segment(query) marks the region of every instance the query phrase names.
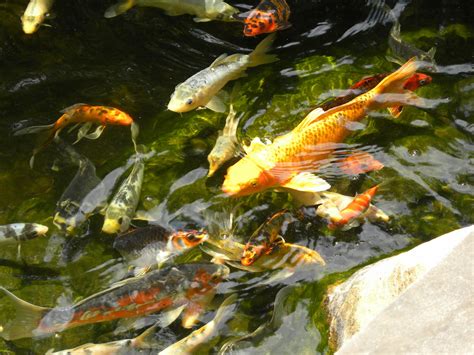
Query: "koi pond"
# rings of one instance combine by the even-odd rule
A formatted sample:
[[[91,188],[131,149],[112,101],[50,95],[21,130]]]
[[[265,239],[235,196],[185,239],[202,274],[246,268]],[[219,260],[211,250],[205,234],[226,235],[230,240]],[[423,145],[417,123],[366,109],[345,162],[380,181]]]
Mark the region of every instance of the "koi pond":
[[[104,18],[104,11],[116,1],[69,0],[55,2],[42,27],[29,36],[22,31],[21,18],[29,1],[10,0],[0,3],[0,224],[38,223],[49,227],[47,235],[19,243],[2,243],[0,250],[0,286],[19,298],[37,306],[64,310],[105,289],[112,293],[110,302],[97,300],[81,314],[62,312],[74,326],[56,326],[61,319],[51,320],[52,331],[37,331],[48,322],[45,308],[18,309],[3,290],[0,296],[0,349],[1,353],[37,354],[137,337],[156,321],[162,322],[147,334],[145,346],[134,351],[157,353],[213,320],[221,303],[233,304],[225,322],[216,323],[217,333],[204,339],[192,350],[196,353],[333,353],[328,337],[328,325],[323,305],[327,286],[344,279],[363,266],[474,222],[474,51],[473,8],[469,1],[289,0],[291,26],[280,29],[267,53],[279,59],[246,69],[245,74],[224,87],[240,122],[237,131],[239,146],[235,156],[208,178],[208,157],[229,115],[205,108],[179,113],[166,109],[176,86],[207,67],[222,54],[250,54],[267,35],[244,37],[242,21],[195,22],[192,15],[168,16],[162,9],[136,6],[117,17]],[[227,168],[245,156],[244,150],[256,136],[267,146],[277,137],[290,132],[318,105],[340,95],[363,78],[395,71],[415,54],[427,64],[416,71],[431,76],[431,82],[416,89],[416,95],[425,99],[426,105],[406,105],[396,119],[385,109],[371,110],[366,117],[350,127],[351,133],[337,144],[333,154],[311,172],[331,185],[329,191],[352,198],[378,184],[372,203],[390,219],[367,219],[348,228],[332,228],[328,220],[316,214],[316,206],[300,206],[289,190],[269,188],[246,196],[230,196],[221,190]],[[145,168],[137,207],[130,224],[130,231],[157,224],[169,231],[193,233],[192,238],[176,242],[187,251],[166,260],[160,269],[119,285],[115,283],[134,275],[127,253],[136,247],[131,240],[120,255],[115,234],[102,232],[107,205],[98,203],[81,225],[73,229],[62,228],[54,217],[65,200],[80,202],[102,181],[108,203],[135,167],[138,155]],[[140,129],[134,148],[129,126],[108,125],[99,139],[83,139],[73,145],[78,132],[65,127],[54,141],[37,151],[32,169],[28,163],[43,134],[14,135],[21,128],[55,123],[64,109],[78,103],[118,108],[131,116]],[[261,225],[284,208],[286,219],[271,231],[284,244],[316,257],[300,268],[285,257],[266,267],[244,269],[239,259],[229,263],[224,252],[208,241],[212,239],[246,244]],[[154,290],[176,310],[164,318],[161,312],[136,313],[141,317],[112,316],[115,296],[125,286],[139,294],[121,305],[123,313],[142,303]],[[196,290],[196,279],[181,280],[189,263],[205,264],[212,280]],[[378,167],[357,172],[341,169],[341,161],[366,153]],[[243,13],[256,7],[260,1],[226,1]],[[151,254],[155,270],[157,249],[148,250],[146,235],[138,254]],[[145,283],[153,272],[161,274],[160,287]],[[6,336],[14,327],[23,329],[21,336]],[[107,308],[102,320],[86,322]],[[274,250],[266,250],[260,258],[270,258]],[[195,240],[203,232],[209,240]],[[280,254],[284,248],[279,244],[274,246]]]

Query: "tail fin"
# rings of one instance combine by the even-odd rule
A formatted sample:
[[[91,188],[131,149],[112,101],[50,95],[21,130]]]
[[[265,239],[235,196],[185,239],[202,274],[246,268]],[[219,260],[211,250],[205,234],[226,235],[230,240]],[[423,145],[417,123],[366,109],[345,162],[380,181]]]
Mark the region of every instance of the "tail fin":
[[[14,132],[13,135],[15,136],[19,135],[34,134],[42,132],[49,131],[54,128],[55,123],[48,125],[44,125],[27,127],[20,129]]]
[[[38,326],[41,320],[49,310],[51,309],[34,305],[22,300],[1,286],[0,291],[11,300],[15,308],[15,319],[9,322],[5,325],[1,327],[0,336],[1,337],[7,340],[13,340],[30,337],[34,336],[34,331]]]
[[[48,144],[52,142],[57,134],[58,134],[60,129],[57,129],[56,123],[48,125],[36,126],[27,127],[16,131],[14,133],[15,136],[19,135],[39,133],[43,132],[47,135],[42,139],[40,139],[39,145],[33,151],[32,157],[29,162],[30,168],[33,168],[34,163],[35,155],[45,148]]]
[[[415,58],[411,58],[402,66],[396,71],[388,76],[379,83],[373,90],[375,94],[373,106],[370,108],[375,110],[398,105],[404,105],[425,106],[424,100],[416,95],[416,94],[404,88],[405,83],[410,77],[414,75],[419,65]]]
[[[106,10],[104,14],[105,19],[106,18],[111,18],[115,17],[124,13],[130,9],[136,4],[136,0],[122,0],[117,3],[117,4],[113,5]]]
[[[278,61],[277,55],[272,55],[266,54],[269,50],[275,38],[275,34],[273,33],[265,38],[259,43],[255,49],[249,56],[249,67],[252,67],[273,62]]]

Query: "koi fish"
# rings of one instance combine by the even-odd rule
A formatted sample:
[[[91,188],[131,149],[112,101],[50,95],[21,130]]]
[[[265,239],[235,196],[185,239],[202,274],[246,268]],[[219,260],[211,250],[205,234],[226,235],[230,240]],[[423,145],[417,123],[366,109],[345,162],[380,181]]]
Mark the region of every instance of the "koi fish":
[[[363,119],[369,111],[403,104],[418,105],[424,105],[424,101],[413,93],[403,88],[404,84],[416,71],[418,64],[412,59],[395,72],[386,77],[373,89],[359,96],[345,104],[326,111],[319,108],[313,111],[292,131],[275,139],[273,143],[265,144],[256,137],[246,149],[247,155],[229,168],[222,187],[223,191],[231,196],[243,196],[262,191],[269,188],[283,188],[293,190],[313,192],[320,192],[329,189],[330,185],[324,180],[309,172],[317,169],[321,161],[327,158],[334,150],[334,143],[342,142],[351,132],[351,125]]]
[[[349,88],[348,92],[317,107],[321,107],[324,111],[328,111],[330,109],[344,104],[352,100],[358,96],[376,87],[383,79],[389,75],[388,73],[381,73],[383,74],[378,74],[368,77],[362,79]],[[430,84],[432,80],[430,76],[420,73],[415,73],[412,77],[407,80],[404,85],[404,89],[413,91],[420,87]],[[401,106],[396,106],[390,107],[388,109],[392,116],[396,118],[401,114],[403,107]]]
[[[245,36],[255,36],[266,33],[271,33],[276,31],[285,29],[291,26],[288,20],[291,12],[289,7],[285,0],[262,0],[255,9],[245,13],[234,15],[234,17],[239,19],[244,18],[244,28],[243,32]]]
[[[131,339],[126,339],[99,344],[87,343],[72,349],[68,349],[55,352],[50,350],[45,354],[50,355],[78,355],[101,354],[133,354],[141,350],[152,348],[153,340],[157,329],[161,324],[158,322],[138,336]]]
[[[209,168],[208,177],[210,177],[226,162],[235,156],[238,144],[237,138],[236,134],[240,118],[236,118],[236,114],[231,103],[229,113],[226,119],[226,122],[223,131],[219,131],[219,136],[212,150],[208,156]]]
[[[133,120],[128,114],[113,107],[99,106],[93,106],[85,104],[76,104],[61,111],[63,114],[56,122],[50,125],[34,126],[24,128],[14,132],[14,135],[32,134],[46,131],[48,134],[39,147],[35,148],[33,155],[30,161],[30,165],[32,168],[35,155],[47,146],[59,133],[62,129],[71,124],[75,124],[74,128],[80,124],[84,124],[78,131],[77,139],[74,143],[78,142],[83,138],[94,139],[98,139],[107,125],[132,126],[132,140],[133,138],[133,132],[137,129],[133,124]],[[93,133],[88,133],[91,127],[95,124],[99,124],[98,128]]]
[[[36,238],[45,235],[48,231],[48,227],[40,224],[32,223],[14,223],[0,226],[0,244],[8,243],[13,242],[20,242]]]
[[[410,58],[415,57],[419,60],[428,62],[432,64],[431,69],[436,70],[436,63],[434,58],[436,51],[435,47],[431,48],[427,53],[423,51],[413,45],[402,40],[401,35],[401,29],[399,21],[395,21],[390,31],[388,43],[393,55],[397,58],[390,57],[386,58],[391,61],[398,64],[402,64],[406,60]]]
[[[167,315],[173,315],[174,319],[167,319],[168,324],[178,317],[180,312],[172,312],[179,308],[183,309],[194,301],[190,296],[204,292],[216,287],[219,282],[229,274],[229,270],[226,266],[210,264],[184,264],[153,271],[142,277],[126,280],[119,285],[97,293],[69,307],[46,308],[34,305],[20,299],[1,286],[0,291],[12,301],[16,312],[16,318],[4,325],[0,332],[0,336],[7,340],[12,340],[36,336],[46,335],[83,325],[109,321],[121,318],[132,318],[162,311],[170,311]]]
[[[331,216],[330,219],[329,229],[333,229],[342,228],[343,230],[348,229],[353,227],[352,223],[357,219],[362,217],[363,215],[368,209],[373,198],[377,191],[379,186],[377,185],[356,196],[345,208],[340,211],[340,216]]]
[[[205,22],[213,20],[230,21],[234,21],[232,15],[238,13],[238,10],[222,0],[182,0],[178,1],[174,0],[123,0],[107,9],[104,15],[105,18],[111,18],[122,14],[135,6],[152,7],[156,7],[164,10],[167,15],[172,16],[177,16],[187,14],[196,16],[194,19],[195,22]]]
[[[350,156],[343,159],[339,162],[339,169],[348,175],[357,175],[365,173],[372,171],[380,170],[385,166],[381,162],[377,160],[370,154],[366,152],[359,152],[355,154]]]
[[[120,235],[115,240],[113,246],[129,263],[135,267],[134,275],[140,275],[145,273],[156,263],[160,265],[170,258],[197,246],[208,239],[208,234],[204,231],[191,230],[185,231],[173,231],[157,225],[137,229]]]
[[[191,354],[195,353],[199,346],[207,342],[216,337],[221,326],[229,320],[236,307],[235,302],[237,298],[236,294],[233,294],[225,299],[217,311],[214,319],[202,327],[194,331],[186,337],[164,349],[157,354],[162,355]]]
[[[105,212],[105,217],[102,231],[109,234],[127,231],[138,204],[141,192],[142,185],[145,166],[142,155],[138,155],[129,176],[124,180],[111,201]]]
[[[44,21],[53,5],[54,0],[30,0],[30,1],[21,19],[22,23],[22,27],[25,34],[32,34],[37,31]]]
[[[266,54],[274,40],[274,35],[270,35],[262,41],[260,43],[250,55],[240,54],[234,54],[230,56],[223,54],[216,59],[209,67],[204,69],[192,76],[184,82],[177,85],[168,104],[168,109],[175,112],[187,112],[199,107],[206,107],[217,112],[226,112],[226,106],[221,98],[217,95],[222,88],[231,80],[235,80],[245,75],[245,71],[247,68],[274,62],[278,60],[275,55],[270,55]]]

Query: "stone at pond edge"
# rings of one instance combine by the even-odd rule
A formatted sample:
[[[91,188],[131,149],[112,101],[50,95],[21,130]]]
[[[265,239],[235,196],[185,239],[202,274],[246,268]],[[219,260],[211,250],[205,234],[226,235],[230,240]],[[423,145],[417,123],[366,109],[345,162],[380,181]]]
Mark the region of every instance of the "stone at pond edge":
[[[423,342],[407,333],[404,341],[400,334],[410,324],[415,328],[411,331],[423,334],[423,323],[419,320],[422,315],[426,323],[434,323],[438,316],[441,322],[443,316],[439,313],[451,307],[458,310],[457,306],[452,305],[451,291],[456,290],[456,294],[464,295],[458,302],[466,302],[466,312],[470,312],[470,322],[465,323],[465,330],[473,335],[473,328],[468,329],[474,318],[474,310],[472,305],[473,293],[474,270],[473,264],[474,244],[474,227],[472,226],[446,234],[399,255],[379,261],[360,270],[343,283],[329,290],[327,308],[330,320],[330,341],[335,349],[341,348],[339,353],[370,352],[380,352],[421,351],[421,345],[425,346],[425,352],[437,350],[429,346],[430,340]],[[431,308],[426,310],[426,314],[421,315],[417,310],[430,303],[434,303]],[[385,314],[392,306],[400,308],[387,319]],[[404,309],[406,305],[414,302],[409,295],[417,299],[416,308]],[[445,331],[450,332],[450,324],[438,324],[439,329],[445,327]],[[427,338],[444,338],[438,334],[425,334]],[[400,345],[405,342],[412,345],[409,349]],[[425,285],[430,279],[433,284]],[[446,275],[446,269],[453,275]],[[382,324],[374,325],[383,319]],[[352,338],[357,341],[346,342]],[[468,317],[466,313],[461,318]],[[459,351],[460,344],[455,349]],[[391,348],[386,346],[390,342]]]

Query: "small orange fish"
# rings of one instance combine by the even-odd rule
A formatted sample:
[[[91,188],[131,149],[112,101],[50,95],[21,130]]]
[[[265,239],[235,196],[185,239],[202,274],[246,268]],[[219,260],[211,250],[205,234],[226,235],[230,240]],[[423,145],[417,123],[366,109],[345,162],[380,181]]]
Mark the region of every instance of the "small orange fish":
[[[240,19],[244,16],[244,36],[255,36],[266,33],[270,33],[290,27],[291,25],[288,21],[290,14],[290,8],[285,0],[262,0],[256,8],[248,12],[242,14],[236,15],[236,18]]]
[[[365,211],[369,208],[371,202],[378,189],[379,185],[376,185],[363,193],[356,196],[344,209],[340,211],[340,217],[336,218],[334,216],[330,218],[330,224],[328,225],[329,229],[333,230],[338,228],[342,228],[350,225],[351,222],[357,219],[363,215]]]
[[[34,156],[52,142],[62,129],[71,124],[83,124],[78,133],[76,143],[83,138],[94,139],[98,139],[107,125],[131,126],[134,122],[132,117],[126,113],[116,108],[104,106],[94,106],[80,103],[69,107],[61,111],[63,114],[55,123],[48,125],[26,127],[15,132],[14,135],[32,134],[46,131],[48,134],[39,147],[35,148],[30,165],[33,165]],[[93,124],[98,124],[99,126],[94,132],[88,133]],[[132,128],[132,137],[133,135],[133,126]]]
[[[351,156],[344,158],[339,164],[339,169],[348,175],[357,175],[365,173],[382,169],[384,166],[381,162],[377,160],[370,154],[366,152],[359,152]]]
[[[293,190],[311,192],[320,192],[329,189],[330,185],[324,180],[311,173],[318,170],[322,161],[326,160],[333,152],[336,147],[335,143],[340,143],[352,132],[351,125],[363,119],[369,111],[400,105],[424,105],[424,101],[412,92],[405,89],[404,84],[416,71],[418,64],[415,60],[411,59],[399,69],[382,80],[376,87],[345,104],[326,111],[319,108],[311,112],[297,127],[287,134],[277,137],[271,144],[265,144],[256,137],[246,149],[246,155],[228,169],[222,188],[225,193],[232,196],[245,196],[271,188],[283,188]]]

